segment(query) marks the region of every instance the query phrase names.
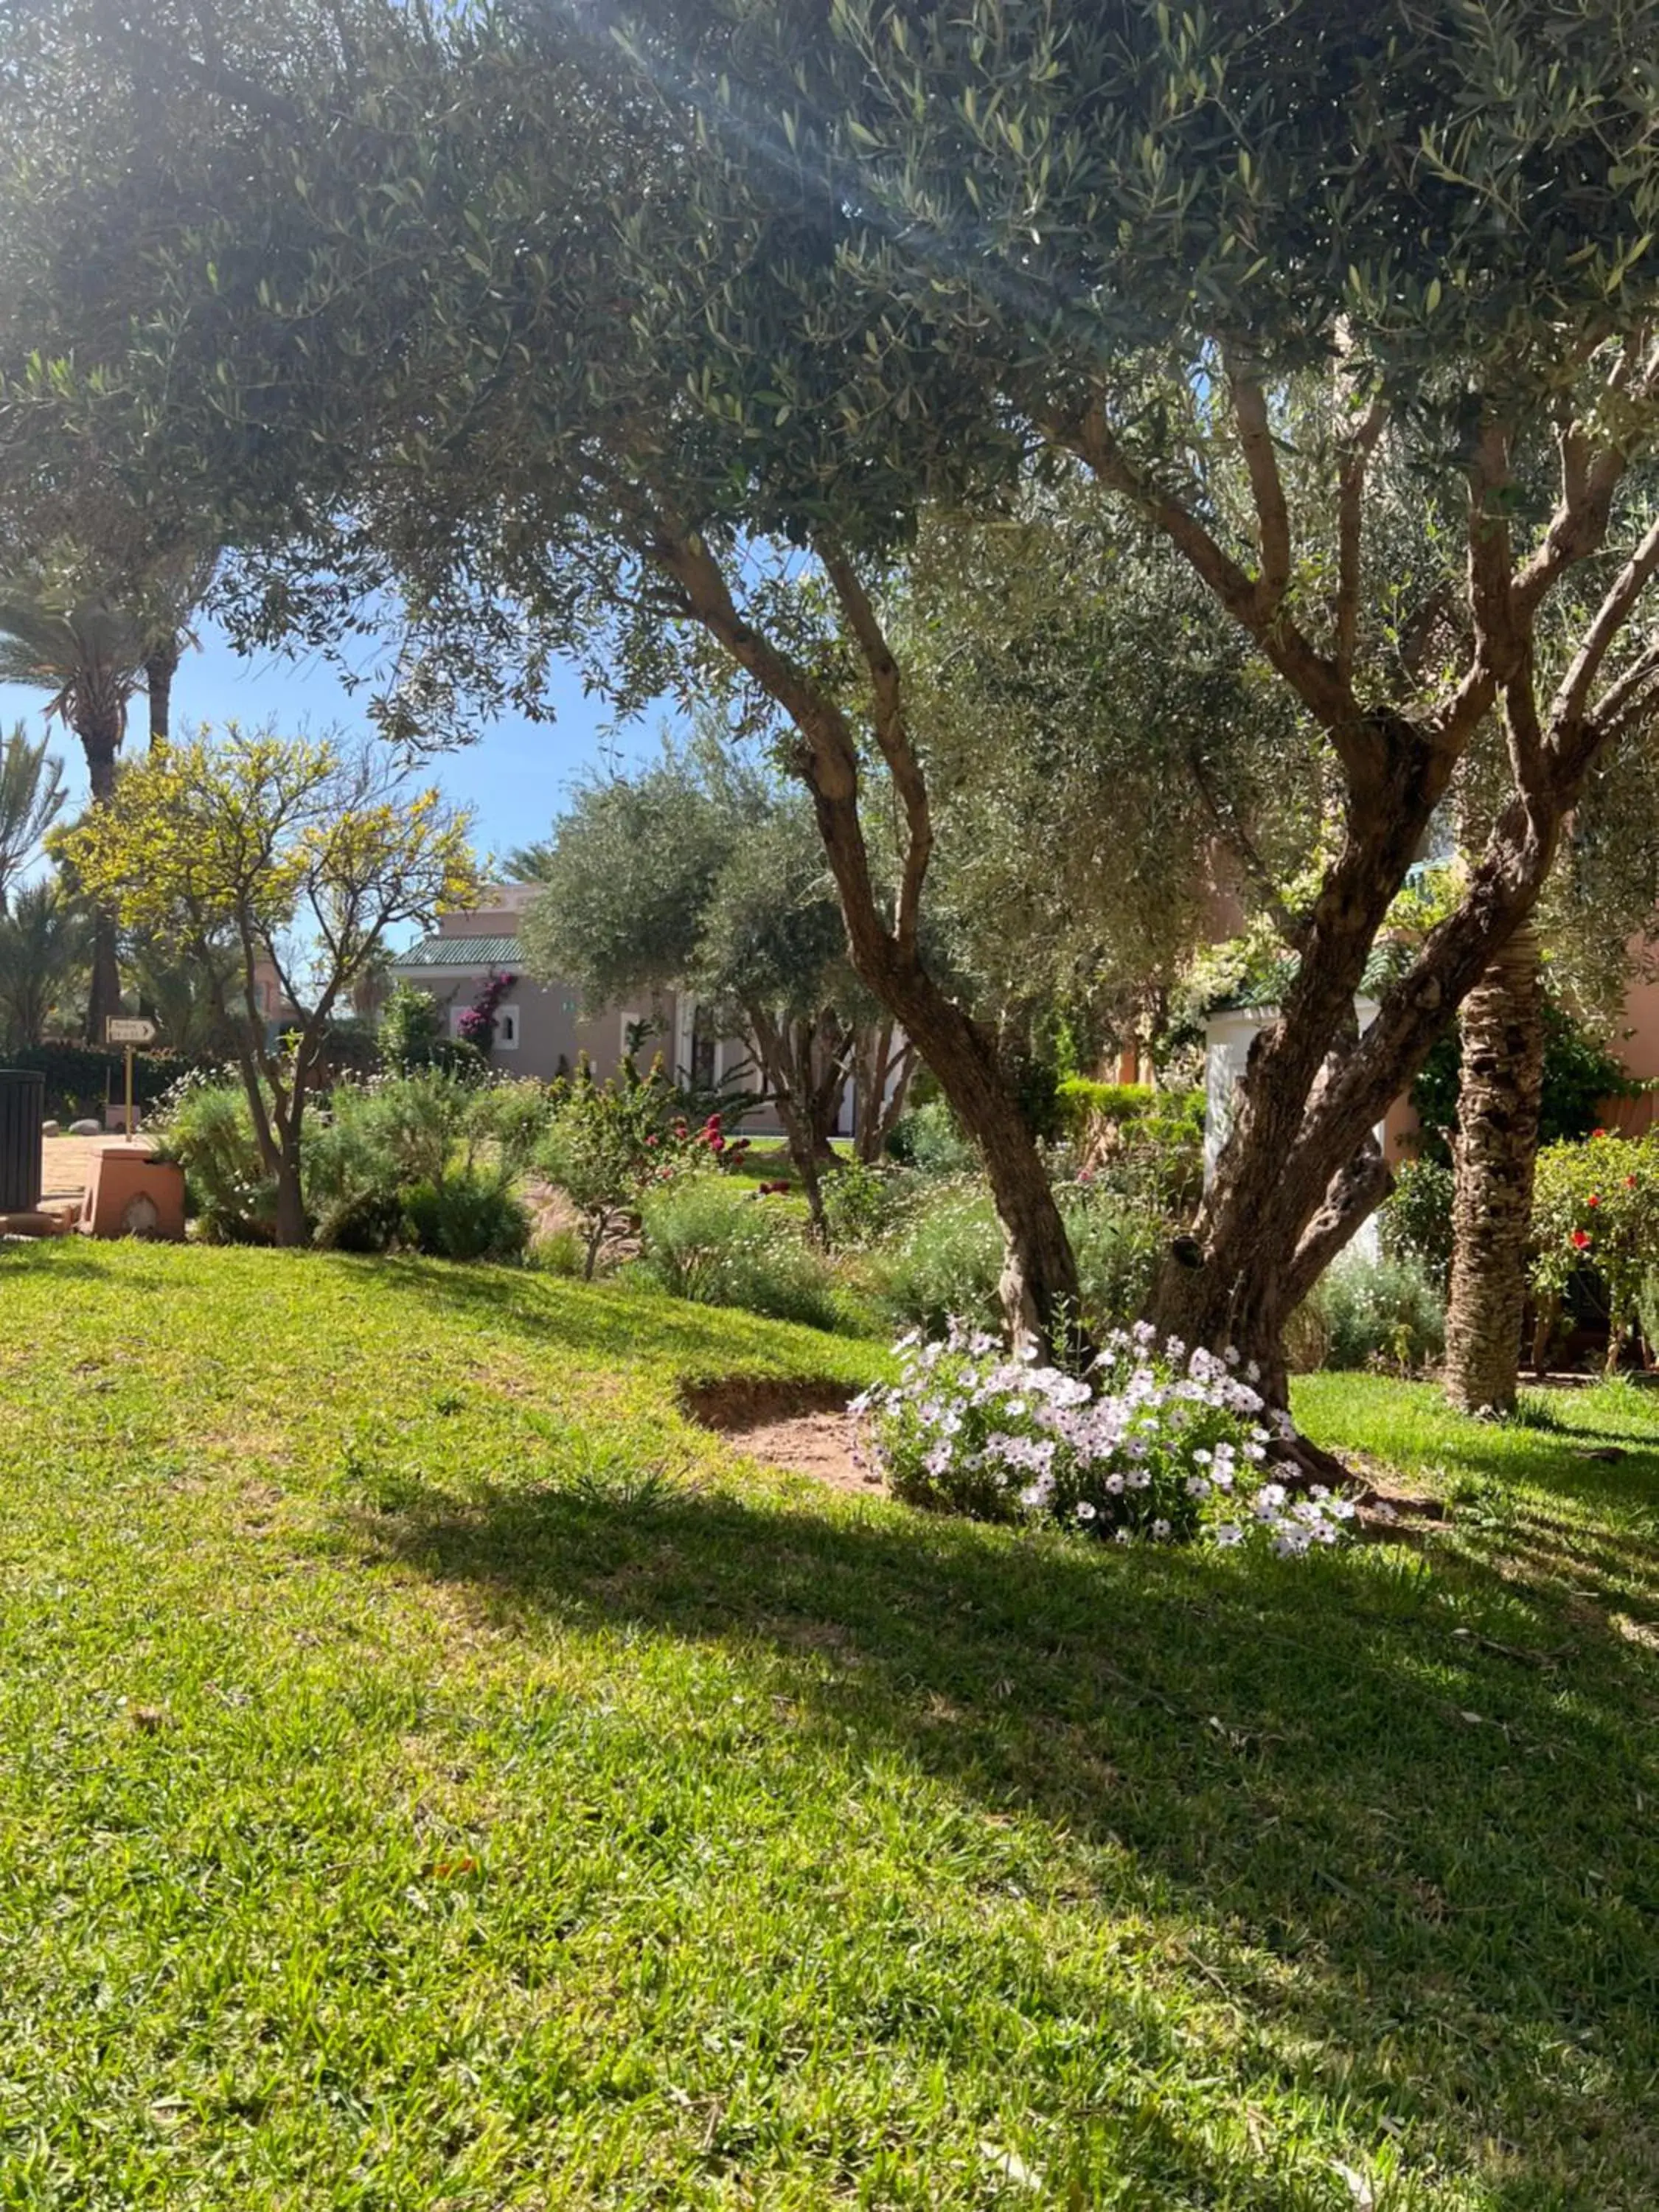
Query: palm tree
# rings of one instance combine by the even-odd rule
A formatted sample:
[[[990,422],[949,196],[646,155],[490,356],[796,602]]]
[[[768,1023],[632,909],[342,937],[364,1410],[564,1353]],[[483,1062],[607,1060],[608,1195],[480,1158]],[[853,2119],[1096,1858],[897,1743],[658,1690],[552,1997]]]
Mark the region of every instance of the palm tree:
[[[58,878],[48,878],[23,886],[15,895],[9,913],[0,918],[0,1010],[8,1048],[39,1044],[48,1017],[73,981],[86,958],[89,934],[84,908]]]
[[[47,592],[24,581],[0,585],[0,681],[38,685],[50,692],[46,714],[60,716],[81,739],[93,802],[100,805],[112,797],[129,701],[139,686],[151,640],[129,616],[101,596],[58,605]],[[92,973],[87,1017],[88,1041],[100,1042],[106,1017],[119,1011],[120,987],[114,919],[101,910],[94,919]]]
[[[8,889],[12,880],[33,858],[65,801],[61,762],[47,752],[46,738],[31,744],[24,725],[19,723],[0,745],[0,913],[4,909]]]

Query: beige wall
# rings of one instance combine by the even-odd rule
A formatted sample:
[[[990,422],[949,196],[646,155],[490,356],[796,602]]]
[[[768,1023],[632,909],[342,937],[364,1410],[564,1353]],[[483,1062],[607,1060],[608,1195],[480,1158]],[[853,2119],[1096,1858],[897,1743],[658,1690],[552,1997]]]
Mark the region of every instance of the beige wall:
[[[501,1005],[518,1010],[520,1043],[511,1048],[498,1039],[491,1063],[501,1073],[549,1080],[572,1070],[584,1051],[601,1080],[615,1073],[623,1063],[626,1017],[634,1018],[656,1014],[652,1004],[586,1018],[574,989],[561,983],[538,984],[519,975]],[[399,977],[429,994],[442,1010],[452,1036],[453,1016],[476,1000],[489,969],[418,969],[399,964]],[[672,1034],[649,1040],[639,1058],[647,1066],[660,1044],[667,1058]],[[454,932],[455,935],[501,935],[504,931]]]
[[[520,974],[502,1004],[518,1009],[521,1040],[515,1049],[497,1041],[491,1063],[501,1074],[550,1080],[571,1068],[583,1051],[602,1081],[619,1071],[628,1026],[647,1018],[656,1024],[635,1062],[645,1070],[659,1052],[672,1075],[684,1075],[689,1054],[691,1006],[678,991],[640,1001],[592,1017],[582,1014],[579,995],[570,985],[535,983]],[[437,934],[446,940],[514,938],[525,910],[538,894],[535,885],[487,885],[478,908],[441,915]],[[453,1015],[476,1000],[489,966],[419,969],[396,963],[398,976],[430,994],[443,1010],[452,1033]],[[744,1046],[734,1040],[724,1040],[715,1064],[722,1078],[758,1085]],[[756,1135],[777,1135],[780,1127],[774,1109],[768,1108],[745,1117],[741,1126]],[[850,1084],[842,1127],[850,1127]]]

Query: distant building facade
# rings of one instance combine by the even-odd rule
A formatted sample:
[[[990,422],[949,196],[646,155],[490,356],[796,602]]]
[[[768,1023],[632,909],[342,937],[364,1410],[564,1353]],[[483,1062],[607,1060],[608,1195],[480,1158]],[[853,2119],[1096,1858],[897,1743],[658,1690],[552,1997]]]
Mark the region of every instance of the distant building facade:
[[[476,908],[443,915],[435,932],[392,962],[392,977],[429,994],[443,1011],[449,1036],[459,1036],[459,1022],[495,975],[514,979],[496,1007],[493,1065],[503,1073],[549,1081],[570,1073],[582,1054],[601,1081],[615,1074],[630,1055],[643,1071],[659,1053],[675,1080],[708,1091],[723,1085],[757,1091],[763,1086],[745,1042],[721,1034],[692,993],[676,989],[599,1013],[585,1012],[575,987],[556,981],[535,982],[527,976],[519,931],[524,913],[540,892],[537,884],[487,885]],[[745,1124],[759,1133],[776,1133],[779,1124],[771,1109],[762,1109]],[[846,1133],[851,1133],[851,1085],[841,1115]]]

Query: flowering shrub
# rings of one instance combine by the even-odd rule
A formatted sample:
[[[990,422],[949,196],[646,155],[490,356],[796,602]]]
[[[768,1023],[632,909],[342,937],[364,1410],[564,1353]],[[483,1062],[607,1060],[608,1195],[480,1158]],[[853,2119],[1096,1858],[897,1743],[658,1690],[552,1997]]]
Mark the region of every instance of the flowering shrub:
[[[474,1001],[457,1017],[456,1034],[462,1042],[471,1045],[487,1057],[494,1047],[497,1012],[508,991],[513,988],[518,978],[504,971],[493,971],[487,975]]]
[[[1369,1369],[1405,1376],[1419,1372],[1444,1351],[1444,1295],[1419,1261],[1409,1257],[1376,1257],[1351,1247],[1330,1267],[1287,1324],[1285,1346],[1292,1370]]]
[[[586,1275],[591,1279],[606,1237],[636,1219],[644,1193],[699,1169],[737,1166],[749,1146],[747,1139],[727,1139],[718,1112],[695,1129],[680,1108],[682,1097],[659,1065],[644,1079],[626,1071],[616,1081],[599,1085],[585,1072],[553,1087],[550,1121],[536,1152],[537,1164],[547,1178],[562,1189],[581,1215]]]
[[[1147,1323],[1109,1335],[1087,1380],[1003,1354],[993,1338],[953,1325],[944,1340],[902,1340],[899,1382],[869,1390],[854,1409],[872,1413],[875,1447],[894,1492],[914,1503],[997,1521],[1054,1521],[1116,1542],[1206,1540],[1224,1548],[1255,1537],[1285,1557],[1336,1542],[1353,1508],[1320,1486],[1295,1499],[1269,1457],[1275,1436],[1288,1432],[1287,1417],[1269,1415],[1249,1374],[1200,1348],[1190,1352],[1175,1338],[1159,1343]]]
[[[1540,1310],[1540,1340],[1553,1333],[1573,1281],[1593,1274],[1605,1295],[1609,1326],[1607,1365],[1614,1368],[1641,1300],[1645,1280],[1659,1262],[1659,1145],[1651,1133],[1639,1143],[1597,1129],[1587,1141],[1549,1146],[1538,1155],[1533,1211],[1531,1283]]]

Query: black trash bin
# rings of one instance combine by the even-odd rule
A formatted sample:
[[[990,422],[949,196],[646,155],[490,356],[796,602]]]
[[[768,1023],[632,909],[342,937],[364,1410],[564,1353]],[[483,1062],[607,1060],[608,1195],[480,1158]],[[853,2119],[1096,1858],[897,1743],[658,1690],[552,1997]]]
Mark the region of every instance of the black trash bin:
[[[0,1069],[0,1212],[22,1212],[38,1210],[42,1193],[42,1125],[44,1118],[45,1079],[40,1072]]]

